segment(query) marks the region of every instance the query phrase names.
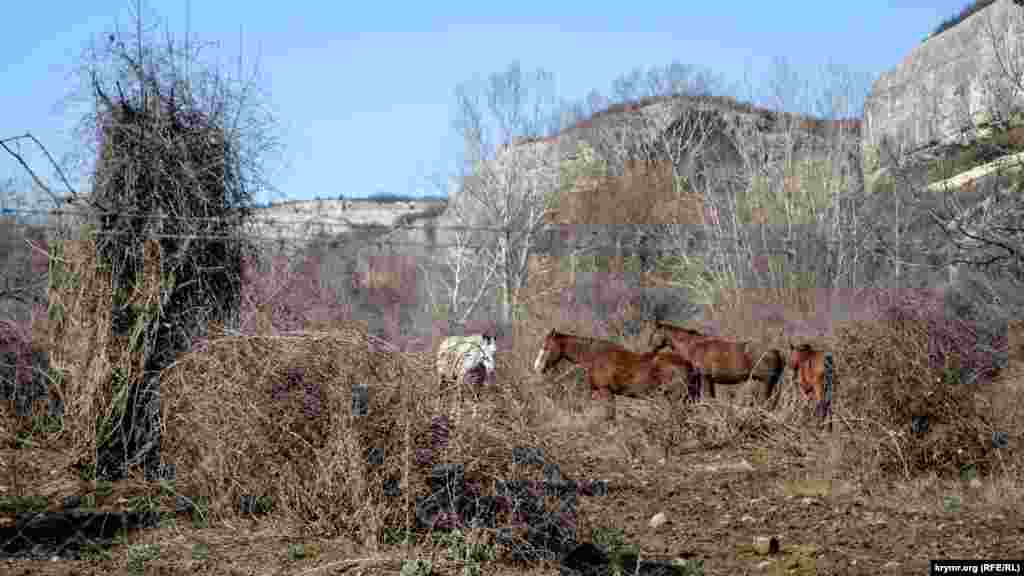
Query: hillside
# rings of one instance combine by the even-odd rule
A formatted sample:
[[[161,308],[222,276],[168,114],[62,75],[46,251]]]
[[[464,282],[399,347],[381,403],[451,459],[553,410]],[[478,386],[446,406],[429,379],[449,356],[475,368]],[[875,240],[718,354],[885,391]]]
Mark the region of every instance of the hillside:
[[[307,200],[278,203],[256,209],[254,217],[255,230],[260,236],[289,239],[308,238],[313,235],[322,234],[335,235],[348,234],[356,231],[384,233],[390,228],[412,224],[420,220],[433,217],[444,208],[444,203],[436,201],[402,201],[384,202],[373,200]]]

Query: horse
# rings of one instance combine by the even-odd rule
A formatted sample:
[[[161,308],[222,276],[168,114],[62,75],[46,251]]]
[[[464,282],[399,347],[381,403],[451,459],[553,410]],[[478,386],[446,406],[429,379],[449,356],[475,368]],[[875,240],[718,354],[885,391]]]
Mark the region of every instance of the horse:
[[[594,400],[601,398],[609,400],[610,411],[606,412],[608,419],[615,419],[615,395],[621,395],[636,398],[647,395],[656,390],[662,391],[672,400],[680,400],[683,391],[682,380],[689,384],[694,372],[689,361],[677,354],[652,352],[644,353],[635,352],[613,342],[563,333],[552,329],[545,338],[534,363],[534,371],[542,375],[564,358],[585,369],[587,382]]]
[[[786,366],[782,351],[750,342],[739,342],[703,334],[694,330],[658,321],[648,341],[653,353],[669,350],[687,359],[699,374],[701,383],[701,395],[716,397],[715,384],[734,385],[753,379],[761,382],[757,392],[761,402],[768,402],[772,397],[778,383],[783,377]]]
[[[798,346],[790,345],[789,365],[793,371],[793,379],[806,400],[810,400],[813,396],[816,401],[815,415],[823,420],[827,420],[828,430],[832,430],[832,404],[834,389],[834,362],[832,353],[814,349],[809,343]]]
[[[496,344],[494,337],[488,334],[476,334],[468,336],[451,336],[442,341],[438,349],[436,364],[440,394],[442,395],[447,386],[452,385],[458,386],[461,399],[462,385],[470,385],[474,391],[475,397],[479,400],[477,389],[485,381],[494,381]]]
[[[692,343],[711,337],[698,331],[660,321],[655,321],[653,329],[648,340],[649,349],[653,351],[658,350],[671,349],[677,351],[683,350]]]

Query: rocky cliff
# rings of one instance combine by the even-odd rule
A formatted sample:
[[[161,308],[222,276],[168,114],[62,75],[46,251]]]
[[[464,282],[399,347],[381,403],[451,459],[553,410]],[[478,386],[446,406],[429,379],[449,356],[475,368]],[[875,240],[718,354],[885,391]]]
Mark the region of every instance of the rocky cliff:
[[[953,27],[929,38],[913,50],[892,70],[881,75],[874,84],[864,106],[863,164],[866,175],[875,172],[887,163],[881,153],[887,141],[897,147],[900,154],[913,154],[943,146],[969,143],[982,135],[996,117],[1011,118],[1015,110],[1024,106],[1021,91],[1010,88],[1000,63],[1013,62],[1018,70],[1023,52],[1024,8],[1011,0],[998,0]]]

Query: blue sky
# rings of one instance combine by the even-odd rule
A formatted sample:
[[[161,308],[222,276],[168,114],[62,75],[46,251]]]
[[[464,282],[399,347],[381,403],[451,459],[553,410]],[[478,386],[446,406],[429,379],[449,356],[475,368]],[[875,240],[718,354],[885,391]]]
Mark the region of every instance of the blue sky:
[[[177,38],[184,38],[187,21],[195,39],[220,45],[205,54],[232,63],[241,49],[247,64],[258,63],[274,111],[283,126],[284,159],[268,168],[280,195],[294,199],[364,195],[380,192],[407,194],[432,193],[427,183],[432,173],[454,169],[459,142],[452,131],[450,116],[456,84],[503,70],[517,59],[525,71],[540,67],[554,74],[560,98],[579,99],[595,88],[608,95],[612,80],[636,66],[663,66],[673,61],[705,67],[738,83],[749,69],[754,90],[761,89],[776,57],[785,57],[808,82],[829,61],[873,78],[896,65],[944,19],[964,8],[968,0],[828,2],[574,2],[446,2],[400,3],[192,1],[188,20],[185,0],[150,0],[147,6]],[[0,42],[0,67],[4,72],[4,107],[0,115],[0,138],[31,131],[58,157],[76,148],[69,126],[77,118],[57,106],[73,86],[68,77],[87,43],[117,26],[131,26],[134,1],[92,0],[88,2],[16,2],[5,9],[6,30]],[[0,155],[0,182],[12,175],[23,182],[25,174],[8,155]],[[40,156],[29,151],[25,155],[42,175],[52,175]]]

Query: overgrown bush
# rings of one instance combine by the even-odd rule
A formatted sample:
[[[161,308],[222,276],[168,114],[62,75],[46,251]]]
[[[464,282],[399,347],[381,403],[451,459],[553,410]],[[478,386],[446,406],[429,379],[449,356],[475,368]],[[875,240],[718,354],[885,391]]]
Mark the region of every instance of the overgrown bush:
[[[837,397],[852,433],[849,440],[855,445],[847,465],[908,476],[924,471],[953,474],[966,467],[974,467],[980,472],[988,472],[996,457],[992,437],[1002,423],[993,421],[992,414],[975,401],[981,382],[995,373],[999,362],[994,346],[979,341],[978,333],[964,320],[947,314],[940,295],[923,290],[892,296],[879,304],[879,316],[871,321],[859,320],[839,325],[836,337],[837,371]]]
[[[89,208],[88,225],[66,241],[95,249],[95,255],[80,254],[78,262],[63,262],[64,274],[50,274],[51,314],[58,317],[67,311],[73,316],[54,323],[53,348],[77,392],[95,396],[66,399],[74,406],[93,406],[70,415],[90,419],[103,414],[86,444],[100,478],[118,479],[140,464],[149,478],[159,474],[159,394],[157,374],[204,333],[211,322],[231,323],[239,308],[243,259],[252,248],[239,232],[250,216],[254,196],[263,185],[259,162],[277,146],[269,130],[273,121],[259,109],[250,86],[232,85],[224,75],[204,66],[197,54],[149,36],[139,21],[138,38],[114,33],[82,68],[83,88],[93,108],[82,120],[83,143],[96,152],[90,194],[84,199]],[[73,332],[90,323],[93,327],[86,354],[71,351],[84,343],[71,341]],[[78,290],[87,277],[93,293],[83,296]],[[85,260],[99,271],[95,275],[80,266]]]

